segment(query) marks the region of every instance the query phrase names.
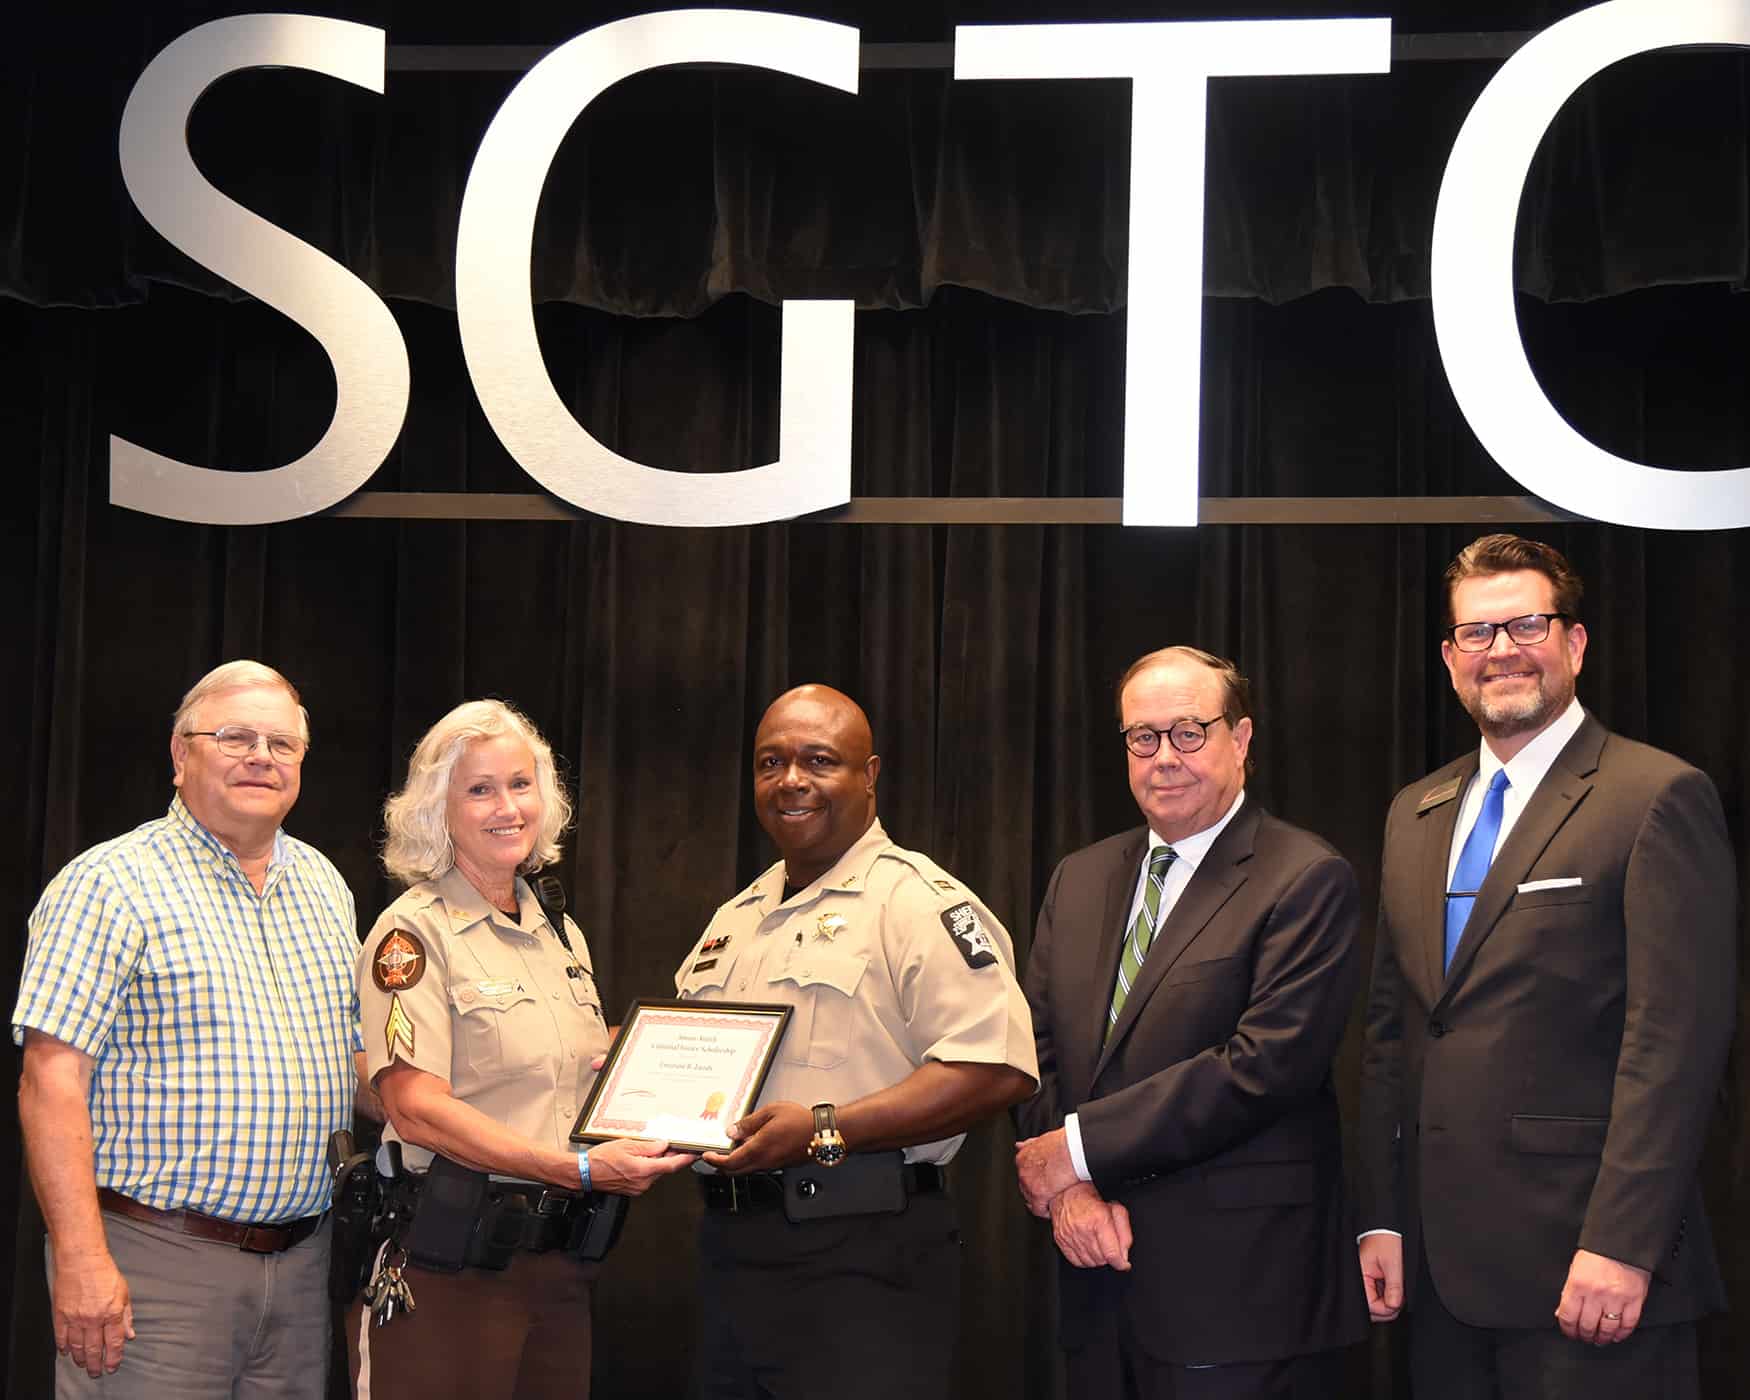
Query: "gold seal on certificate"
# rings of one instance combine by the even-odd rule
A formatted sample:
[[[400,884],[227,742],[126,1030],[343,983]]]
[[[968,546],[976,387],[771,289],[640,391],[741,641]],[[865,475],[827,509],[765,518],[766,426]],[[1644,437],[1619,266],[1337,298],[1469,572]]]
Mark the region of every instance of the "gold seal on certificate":
[[[749,1112],[756,1101],[793,1009],[785,1004],[635,1000],[569,1137],[574,1142],[635,1138],[666,1141],[673,1147],[692,1151],[733,1149],[726,1128]]]

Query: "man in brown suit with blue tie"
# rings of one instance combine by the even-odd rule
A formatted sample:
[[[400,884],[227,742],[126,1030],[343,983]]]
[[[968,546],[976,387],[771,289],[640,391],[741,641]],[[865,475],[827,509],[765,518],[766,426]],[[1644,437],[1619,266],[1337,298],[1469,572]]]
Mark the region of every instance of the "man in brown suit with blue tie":
[[[1724,1306],[1722,1285],[1695,1177],[1708,1117],[1732,1031],[1735,998],[1736,878],[1719,798],[1708,777],[1675,757],[1608,732],[1574,698],[1588,637],[1578,615],[1582,584],[1558,551],[1537,542],[1494,534],[1465,548],[1446,572],[1448,615],[1441,651],[1456,693],[1483,735],[1480,748],[1401,791],[1387,816],[1379,922],[1362,1079],[1363,1214],[1359,1264],[1375,1321],[1409,1308],[1411,1369],[1416,1400],[1656,1400],[1697,1394],[1694,1318]]]

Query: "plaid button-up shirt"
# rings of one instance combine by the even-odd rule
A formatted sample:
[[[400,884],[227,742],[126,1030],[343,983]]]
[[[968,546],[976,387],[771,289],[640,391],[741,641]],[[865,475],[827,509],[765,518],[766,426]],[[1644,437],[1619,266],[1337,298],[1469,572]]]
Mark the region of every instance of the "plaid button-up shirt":
[[[337,870],[317,851],[279,831],[262,893],[258,896],[235,857],[189,814],[178,796],[165,816],[84,852],[54,877],[29,919],[30,938],[12,1025],[15,1043],[34,1028],[94,1058],[90,1097],[97,1183],[166,1211],[185,1207],[232,1220],[271,1223],[326,1210],[331,1189],[323,1153],[331,1133],[351,1124],[354,1049],[360,1048],[352,970],[358,945],[353,897]]]

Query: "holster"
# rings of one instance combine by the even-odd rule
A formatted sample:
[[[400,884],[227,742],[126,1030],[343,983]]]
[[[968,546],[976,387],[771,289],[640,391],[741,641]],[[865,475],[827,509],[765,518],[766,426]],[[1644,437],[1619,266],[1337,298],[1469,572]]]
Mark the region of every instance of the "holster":
[[[333,1135],[326,1151],[333,1180],[331,1199],[333,1226],[328,1293],[333,1301],[345,1304],[357,1296],[364,1285],[376,1244],[374,1225],[382,1210],[382,1183],[368,1153],[357,1151],[351,1133],[342,1129]]]

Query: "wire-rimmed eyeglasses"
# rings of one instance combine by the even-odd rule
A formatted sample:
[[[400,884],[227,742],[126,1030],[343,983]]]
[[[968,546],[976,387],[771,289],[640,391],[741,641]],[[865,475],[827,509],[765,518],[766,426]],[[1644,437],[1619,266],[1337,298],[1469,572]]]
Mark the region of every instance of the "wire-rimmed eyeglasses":
[[[213,737],[220,752],[228,757],[241,758],[251,755],[260,743],[265,742],[269,754],[275,761],[288,764],[301,762],[308,750],[307,742],[299,735],[279,732],[265,732],[241,725],[225,725],[214,731],[186,731],[184,737]]]

